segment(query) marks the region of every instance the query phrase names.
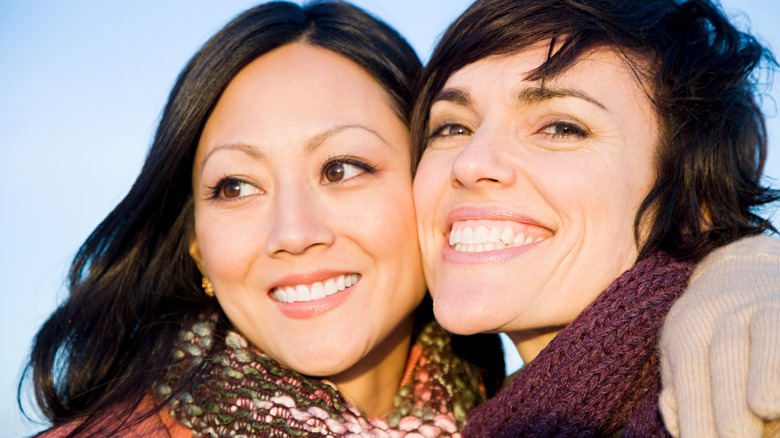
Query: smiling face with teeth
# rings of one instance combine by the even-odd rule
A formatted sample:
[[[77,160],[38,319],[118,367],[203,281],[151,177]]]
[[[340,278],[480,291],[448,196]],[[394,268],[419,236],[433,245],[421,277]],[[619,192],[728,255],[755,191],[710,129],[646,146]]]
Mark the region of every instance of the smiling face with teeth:
[[[657,117],[647,95],[622,56],[607,48],[597,49],[578,60],[570,69],[541,83],[527,80],[526,75],[548,59],[549,41],[506,56],[487,57],[452,73],[435,99],[430,112],[428,144],[417,171],[414,187],[423,260],[437,319],[448,329],[458,333],[509,332],[526,361],[532,359],[564,325],[572,321],[603,290],[635,262],[638,253],[634,235],[634,221],[639,207],[654,182],[654,156],[659,138]]]
[[[411,191],[411,165],[409,131],[397,115],[385,90],[364,70],[340,55],[302,43],[286,45],[254,60],[229,83],[208,120],[200,138],[193,168],[195,227],[190,253],[213,284],[217,300],[233,325],[259,349],[288,367],[309,375],[329,377],[349,396],[349,385],[373,373],[375,381],[399,379],[406,361],[414,311],[425,293]]]

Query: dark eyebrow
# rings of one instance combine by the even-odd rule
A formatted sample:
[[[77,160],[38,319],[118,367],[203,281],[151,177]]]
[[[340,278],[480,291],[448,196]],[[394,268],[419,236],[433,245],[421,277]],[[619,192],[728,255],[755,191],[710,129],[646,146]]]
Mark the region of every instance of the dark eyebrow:
[[[327,129],[308,138],[304,147],[306,153],[310,153],[325,142],[329,138],[347,129],[361,129],[374,135],[384,143],[390,145],[379,133],[374,130],[362,125],[340,125]],[[265,154],[256,147],[250,144],[242,143],[229,143],[218,146],[213,149],[205,156],[201,162],[201,169],[203,168],[210,157],[216,152],[222,150],[236,150],[244,153],[253,159],[257,160],[265,158]]]
[[[329,138],[347,129],[358,129],[363,130],[372,134],[381,140],[385,144],[389,145],[389,143],[376,131],[363,125],[355,124],[357,125],[350,124],[346,125],[339,125],[319,133],[311,137],[306,141],[305,150],[306,153],[310,153],[322,144]]]
[[[432,105],[439,101],[444,101],[451,102],[458,105],[464,106],[468,106],[471,102],[471,97],[469,93],[465,90],[458,88],[446,88],[437,93],[432,101],[431,105]]]
[[[243,143],[230,143],[218,146],[211,150],[203,159],[200,164],[201,169],[204,168],[206,163],[211,156],[216,152],[222,150],[235,150],[240,151],[248,155],[252,158],[256,160],[261,159],[265,156],[262,152],[255,147],[249,144]]]
[[[569,88],[550,87],[548,84],[543,87],[533,87],[523,88],[516,92],[515,100],[520,105],[534,104],[557,98],[570,97],[581,99],[599,107],[604,110],[607,110],[606,106],[597,100],[578,90]],[[469,106],[472,101],[470,94],[465,90],[458,88],[446,88],[439,92],[432,101],[432,105],[439,101],[445,101],[464,106]]]
[[[516,100],[519,105],[534,104],[557,98],[570,97],[581,99],[593,104],[606,111],[609,111],[601,102],[576,89],[552,87],[546,85],[543,87],[530,87],[520,89],[516,94]]]

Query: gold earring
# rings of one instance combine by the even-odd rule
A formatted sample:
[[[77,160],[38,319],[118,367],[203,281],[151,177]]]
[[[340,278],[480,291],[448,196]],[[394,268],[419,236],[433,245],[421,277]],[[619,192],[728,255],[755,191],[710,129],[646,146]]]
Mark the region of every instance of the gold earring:
[[[205,276],[203,276],[202,281],[202,287],[207,295],[210,297],[214,297],[214,291],[212,282]]]

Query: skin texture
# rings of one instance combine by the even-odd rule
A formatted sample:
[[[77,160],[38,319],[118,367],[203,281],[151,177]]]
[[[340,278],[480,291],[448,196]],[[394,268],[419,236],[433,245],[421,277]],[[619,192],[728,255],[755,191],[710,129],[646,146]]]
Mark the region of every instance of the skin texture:
[[[535,357],[564,325],[570,322],[614,280],[635,263],[638,251],[634,236],[634,221],[639,206],[654,182],[653,160],[659,136],[656,116],[639,80],[621,57],[606,47],[585,56],[560,76],[546,78],[544,84],[526,81],[526,75],[546,59],[550,44],[546,41],[507,56],[486,58],[462,68],[449,78],[431,109],[429,133],[431,137],[419,167],[414,187],[424,267],[433,298],[436,317],[445,328],[457,333],[508,332],[526,363]],[[452,247],[449,242],[451,231],[480,228],[509,228],[514,236],[523,233],[519,246],[503,248]]]
[[[414,310],[425,293],[411,191],[409,132],[397,117],[384,90],[368,73],[339,54],[298,42],[281,47],[253,61],[231,81],[208,120],[199,143],[193,170],[193,188],[195,195],[195,229],[190,252],[204,274],[213,282],[216,297],[235,328],[265,353],[287,366],[308,375],[328,377],[367,414],[376,415],[389,410],[407,358]],[[326,297],[303,302],[280,302],[279,289],[322,283],[349,274],[358,279],[356,285]]]

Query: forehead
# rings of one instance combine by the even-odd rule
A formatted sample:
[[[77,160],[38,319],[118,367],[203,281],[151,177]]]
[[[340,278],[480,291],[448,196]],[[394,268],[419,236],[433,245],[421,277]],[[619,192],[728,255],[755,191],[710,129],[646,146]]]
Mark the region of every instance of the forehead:
[[[476,97],[485,93],[501,93],[510,95],[519,93],[525,88],[533,87],[550,89],[563,88],[570,90],[579,90],[587,95],[600,95],[603,100],[608,101],[623,98],[637,99],[648,108],[652,106],[648,91],[647,82],[641,79],[640,73],[636,71],[634,57],[629,62],[624,54],[615,49],[605,46],[597,48],[583,54],[562,71],[552,75],[547,75],[538,80],[530,80],[529,76],[548,60],[550,53],[549,41],[535,44],[509,54],[489,56],[466,66],[452,74],[447,80],[443,88],[443,93],[450,89],[461,89]]]
[[[279,143],[285,140],[301,140],[334,126],[362,124],[380,130],[405,130],[395,111],[387,92],[369,73],[352,61],[332,51],[302,43],[293,43],[274,50],[256,59],[239,72],[226,88],[206,123],[200,139],[201,145],[237,142],[260,144]]]

